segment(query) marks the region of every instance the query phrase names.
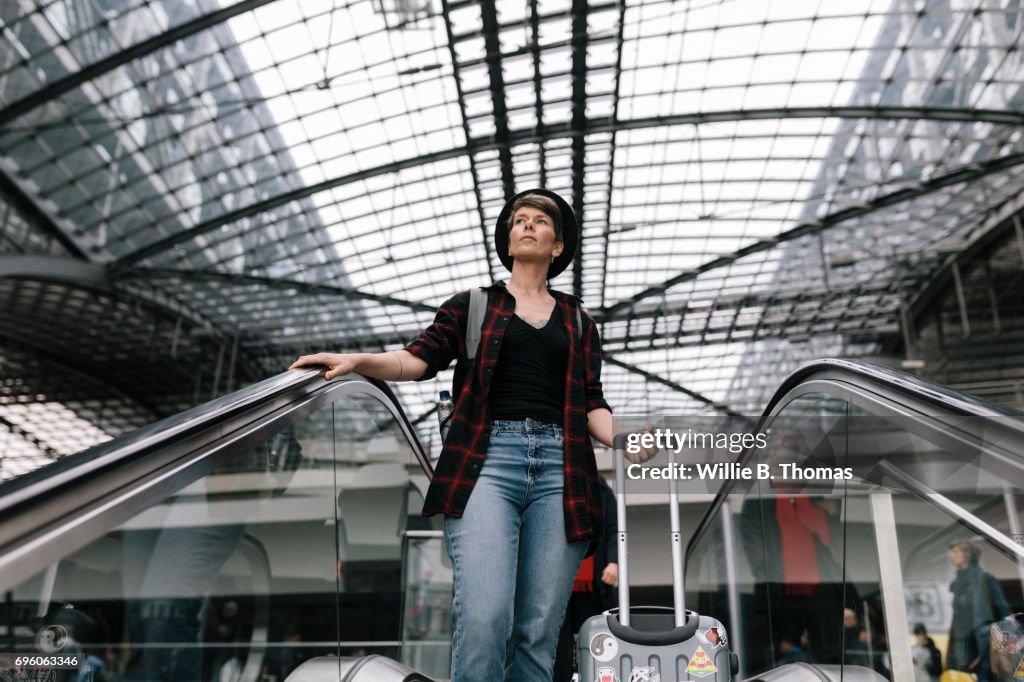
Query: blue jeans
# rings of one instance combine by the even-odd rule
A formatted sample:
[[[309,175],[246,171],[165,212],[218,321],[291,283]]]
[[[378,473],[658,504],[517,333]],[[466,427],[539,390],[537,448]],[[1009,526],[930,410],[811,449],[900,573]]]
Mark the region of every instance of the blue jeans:
[[[563,512],[563,434],[560,426],[529,419],[522,421],[493,421],[486,460],[461,518],[444,518],[446,549],[453,564],[454,596],[452,610],[452,682],[551,682],[558,636],[574,578],[588,545],[586,541],[570,543],[566,540]]]

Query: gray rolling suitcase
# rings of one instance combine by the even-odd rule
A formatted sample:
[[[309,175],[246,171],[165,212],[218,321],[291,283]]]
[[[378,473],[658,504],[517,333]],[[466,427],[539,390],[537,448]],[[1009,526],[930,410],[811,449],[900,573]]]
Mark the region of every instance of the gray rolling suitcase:
[[[730,650],[725,629],[718,620],[683,609],[683,565],[676,480],[670,478],[671,545],[674,607],[630,607],[626,511],[624,490],[625,478],[623,460],[626,434],[620,434],[615,438],[614,449],[618,517],[619,607],[585,621],[579,632],[577,655],[580,682],[680,682],[686,680],[701,680],[705,682],[731,682],[737,672],[738,660]]]

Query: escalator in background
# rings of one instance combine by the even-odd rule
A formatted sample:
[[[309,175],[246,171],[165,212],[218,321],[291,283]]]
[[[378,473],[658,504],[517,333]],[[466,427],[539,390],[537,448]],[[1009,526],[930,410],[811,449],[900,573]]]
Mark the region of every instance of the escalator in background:
[[[851,469],[853,479],[830,478],[736,481],[723,487],[689,543],[686,566],[687,603],[702,612],[715,614],[726,623],[741,661],[742,676],[763,680],[853,679],[930,680],[926,667],[935,661],[923,638],[912,633],[924,629],[940,650],[942,666],[977,660],[982,679],[1014,680],[1024,678],[1024,637],[1006,612],[1024,611],[1024,535],[1020,535],[1024,505],[1024,417],[900,372],[864,363],[824,360],[801,369],[781,385],[757,427],[758,432],[769,431],[768,446],[745,454],[744,465],[768,464],[774,473],[783,462],[811,472]],[[957,574],[952,544],[976,555],[979,562]]]
[[[93,679],[281,682],[301,666],[332,679],[363,679],[375,669],[388,670],[392,680],[427,680],[448,675],[447,637],[450,584],[438,545],[429,543],[439,528],[418,516],[432,465],[387,387],[355,376],[325,384],[317,372],[289,372],[0,485],[0,652],[57,652],[78,657],[100,673]],[[403,610],[422,610],[424,602],[432,609],[428,622],[403,617]],[[420,674],[391,661],[409,658],[429,666]],[[78,670],[62,670],[55,679],[78,680]],[[418,591],[407,595],[406,581],[415,572]]]

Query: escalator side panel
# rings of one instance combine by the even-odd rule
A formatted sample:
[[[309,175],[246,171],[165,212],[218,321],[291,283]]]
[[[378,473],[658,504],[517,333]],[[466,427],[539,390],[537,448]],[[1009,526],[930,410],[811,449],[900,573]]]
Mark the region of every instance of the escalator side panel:
[[[1024,553],[1012,540],[1021,538],[1024,464],[1024,417],[964,399],[889,370],[876,382],[872,370],[841,363],[819,363],[783,384],[758,424],[758,430],[772,429],[773,445],[744,453],[742,463],[795,460],[801,467],[842,466],[837,457],[823,456],[816,430],[842,446],[853,478],[837,484],[771,483],[757,487],[727,484],[700,523],[687,550],[688,589],[737,616],[741,626],[727,624],[740,635],[741,656],[747,673],[770,669],[754,679],[834,680],[829,664],[864,664],[869,679],[911,679],[921,643],[910,639],[910,629],[931,635],[944,659],[961,661],[966,655],[951,656],[967,640],[947,633],[984,629],[1005,613],[1007,601],[1013,611],[1024,605]],[[992,608],[952,603],[950,583],[965,567],[949,557],[952,547],[970,543],[979,575],[986,575]],[[793,606],[794,594],[815,605],[825,604],[820,594],[824,588],[842,589],[842,601],[822,611],[830,632],[826,647],[815,643],[804,609]],[[726,590],[726,546],[738,557],[735,585]],[[815,541],[799,552],[794,526],[804,526]],[[788,558],[779,533],[792,505],[798,523],[787,525]],[[855,679],[847,666],[842,679]],[[774,665],[786,661],[800,661],[781,668]]]
[[[421,449],[382,391],[364,382],[348,381],[297,388],[287,406],[238,415],[182,442],[170,441],[145,461],[134,457],[121,463],[119,480],[94,478],[80,490],[55,490],[61,505],[76,503],[90,518],[37,519],[36,534],[57,533],[47,552],[26,552],[25,538],[0,549],[0,636],[9,652],[37,653],[42,645],[104,661],[107,671],[125,680],[210,680],[268,675],[281,680],[305,660],[337,653],[397,655],[399,651],[400,537],[409,502],[405,500],[411,474],[420,475]],[[385,514],[365,501],[367,491],[387,492],[394,508]],[[28,512],[16,520],[0,518],[0,526],[26,526]],[[21,552],[14,571],[2,570],[16,553]],[[427,680],[409,674],[395,679]],[[333,681],[341,676],[335,664]]]

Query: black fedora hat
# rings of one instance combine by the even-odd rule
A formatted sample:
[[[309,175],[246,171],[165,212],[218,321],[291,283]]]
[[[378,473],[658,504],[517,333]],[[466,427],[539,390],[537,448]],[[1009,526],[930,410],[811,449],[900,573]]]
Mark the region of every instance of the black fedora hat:
[[[519,192],[507,201],[498,217],[494,234],[494,242],[497,253],[503,265],[511,272],[514,259],[509,254],[509,231],[508,222],[515,202],[521,197],[532,194],[540,195],[552,199],[556,204],[561,214],[562,240],[564,245],[562,253],[549,266],[547,278],[552,279],[566,269],[573,258],[579,241],[579,231],[574,214],[568,203],[559,195],[549,190],[537,188]]]

